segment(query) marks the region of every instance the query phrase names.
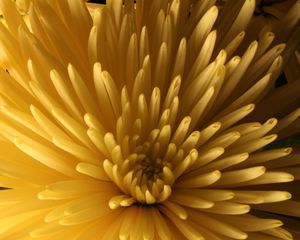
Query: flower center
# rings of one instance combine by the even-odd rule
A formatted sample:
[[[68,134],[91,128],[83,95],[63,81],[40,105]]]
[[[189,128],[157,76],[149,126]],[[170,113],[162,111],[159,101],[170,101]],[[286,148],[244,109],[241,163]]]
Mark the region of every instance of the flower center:
[[[112,134],[108,133],[104,138],[106,146],[111,145],[111,158],[104,161],[103,166],[106,173],[119,188],[122,194],[112,197],[109,202],[109,206],[113,209],[120,207],[127,207],[134,204],[143,205],[153,205],[164,201],[170,197],[172,191],[171,188],[177,178],[194,163],[198,155],[197,151],[193,149],[194,144],[184,150],[182,148],[178,148],[174,142],[170,141],[170,137],[171,129],[169,125],[165,125],[161,130],[155,129],[150,133],[150,140],[146,141],[142,144],[136,146],[132,152],[126,157],[122,157],[129,147],[132,139],[126,138],[123,142],[122,147],[116,143]]]
[[[141,175],[141,179],[145,179],[148,186],[149,187],[151,187],[152,183],[162,176],[162,172],[163,164],[161,159],[160,158],[153,160],[145,156],[142,157],[145,158],[141,160],[140,165],[136,167],[137,174],[140,175]]]
[[[108,160],[104,160],[104,169],[111,179],[117,184],[119,188],[124,194],[119,196],[114,197],[111,199],[109,204],[112,209],[121,206],[129,206],[135,203],[149,205],[158,203],[166,200],[171,195],[171,187],[174,182],[173,168],[172,165],[166,157],[165,151],[158,142],[145,142],[144,144],[136,147],[133,153],[124,159],[122,160],[121,147],[117,145],[112,152],[112,161]]]
[[[147,204],[154,204],[166,200],[171,193],[171,186],[174,181],[174,176],[170,167],[172,165],[158,157],[149,157],[149,155],[141,153],[143,154],[135,154],[131,155],[131,161],[129,165],[133,166],[131,170],[129,170],[126,176],[132,180],[128,183],[129,193],[132,197],[134,197],[137,202]]]

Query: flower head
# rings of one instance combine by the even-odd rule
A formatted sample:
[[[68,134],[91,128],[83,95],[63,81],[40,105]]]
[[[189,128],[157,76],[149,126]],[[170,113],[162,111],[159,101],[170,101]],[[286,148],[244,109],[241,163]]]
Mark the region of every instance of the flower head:
[[[274,87],[283,67],[297,47],[299,40],[293,32],[298,30],[300,1],[293,8],[291,17],[283,18],[283,24],[289,24],[287,28],[278,27],[278,39],[270,31],[248,36],[247,29],[255,9],[255,1],[228,1],[221,9],[209,0],[198,1],[168,0],[139,1],[123,0],[108,1],[107,5],[89,10],[82,0],[31,1],[26,24],[11,0],[1,0],[0,4],[5,21],[0,27],[0,105],[0,135],[1,144],[0,181],[3,187],[10,188],[1,192],[0,239],[61,239],[67,236],[68,240],[107,239],[192,239],[292,239],[292,234],[297,234],[291,225],[286,225],[290,232],[282,228],[284,216],[300,216],[297,186],[299,178],[299,153],[289,147],[269,148],[269,143],[297,134],[299,130],[299,78],[279,88]],[[297,194],[291,201],[292,193]]]

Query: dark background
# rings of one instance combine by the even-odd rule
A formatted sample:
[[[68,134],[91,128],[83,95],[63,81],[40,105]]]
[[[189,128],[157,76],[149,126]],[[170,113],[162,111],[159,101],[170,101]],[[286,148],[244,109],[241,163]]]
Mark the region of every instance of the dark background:
[[[106,0],[91,0],[87,2],[95,3],[99,3],[104,4],[106,3]]]

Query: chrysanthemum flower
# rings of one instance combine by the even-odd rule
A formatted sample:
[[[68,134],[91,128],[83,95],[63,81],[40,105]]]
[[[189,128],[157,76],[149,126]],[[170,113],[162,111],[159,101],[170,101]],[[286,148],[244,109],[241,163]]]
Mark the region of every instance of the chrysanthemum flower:
[[[1,0],[0,4],[5,21],[0,27],[0,131],[1,135],[0,184],[7,189],[0,192],[0,240],[52,239],[83,240],[148,239],[208,240],[247,239],[266,240],[299,238],[296,228],[297,220],[288,216],[300,217],[299,187],[300,171],[299,149],[267,147],[270,143],[297,134],[299,130],[299,102],[300,80],[296,79],[279,88],[273,86],[285,64],[299,43],[299,0],[274,31],[254,36],[248,36],[246,30],[255,9],[255,0],[229,1],[220,10],[213,0],[190,1],[186,0],[139,0],[136,4],[131,0],[114,0],[90,13],[82,0],[33,0],[25,23],[11,0]],[[284,221],[287,230],[281,227]]]

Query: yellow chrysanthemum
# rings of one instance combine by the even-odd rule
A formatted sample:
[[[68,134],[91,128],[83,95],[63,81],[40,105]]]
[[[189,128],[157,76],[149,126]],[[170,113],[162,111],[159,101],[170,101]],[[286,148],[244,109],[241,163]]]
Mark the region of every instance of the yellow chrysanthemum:
[[[299,187],[300,171],[299,149],[265,147],[270,143],[299,133],[300,78],[278,88],[273,88],[282,69],[299,44],[300,1],[296,2],[279,26],[274,29],[275,34],[258,30],[256,35],[247,35],[246,29],[252,18],[255,7],[255,0],[229,1],[221,8],[214,6],[215,0],[137,0],[112,0],[102,7],[89,10],[83,0],[33,0],[29,8],[26,24],[11,0],[0,0],[5,22],[0,24],[0,185],[8,189],[0,191],[0,240],[56,239],[79,240],[118,240],[202,239],[213,240],[246,239],[267,240],[300,238],[296,226],[300,222],[287,216],[300,217]],[[280,227],[285,219],[286,230]]]

